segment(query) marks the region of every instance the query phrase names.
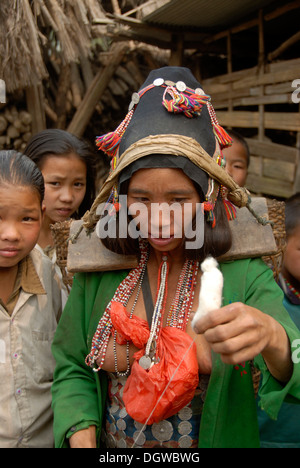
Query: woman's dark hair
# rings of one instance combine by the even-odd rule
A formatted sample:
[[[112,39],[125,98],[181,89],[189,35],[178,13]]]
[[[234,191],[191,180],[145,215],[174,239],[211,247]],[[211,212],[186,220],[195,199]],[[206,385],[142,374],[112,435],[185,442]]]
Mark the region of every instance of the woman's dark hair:
[[[186,249],[186,257],[193,260],[203,261],[206,257],[210,255],[217,258],[223,255],[231,248],[232,242],[232,236],[225,208],[220,194],[215,204],[214,213],[216,224],[214,228],[212,227],[212,223],[204,219],[204,236],[203,245],[201,248],[193,249]],[[105,247],[114,252],[125,255],[134,255],[139,256],[139,247],[138,240],[128,236],[125,238],[121,238],[118,236],[119,230],[119,216],[117,213],[116,224],[116,238],[111,238],[108,236],[102,239],[101,240]],[[129,183],[129,181],[125,181],[121,186],[119,195],[127,194]],[[202,191],[198,185],[194,183],[201,200],[204,200],[204,196]],[[196,219],[194,219],[192,226],[193,232],[195,232],[196,226]],[[183,239],[184,246],[187,241],[191,243],[196,239]],[[132,219],[127,213],[127,227]],[[103,217],[106,216],[104,212]]]
[[[2,150],[0,153],[0,186],[3,184],[7,184],[16,186],[29,187],[37,192],[41,205],[44,198],[44,180],[41,172],[35,163],[25,155],[14,150]]]
[[[41,169],[44,159],[51,154],[58,156],[64,156],[73,153],[86,164],[87,172],[86,191],[85,196],[78,210],[77,215],[72,215],[75,217],[81,218],[87,210],[89,210],[95,198],[96,188],[96,155],[90,145],[85,141],[66,131],[59,129],[48,129],[40,132],[33,136],[28,143],[24,151],[27,156],[35,162],[37,166]]]

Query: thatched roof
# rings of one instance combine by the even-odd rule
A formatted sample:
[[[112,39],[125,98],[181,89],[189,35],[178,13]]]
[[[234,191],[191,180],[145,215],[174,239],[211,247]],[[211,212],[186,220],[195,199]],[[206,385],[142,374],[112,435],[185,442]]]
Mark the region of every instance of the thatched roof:
[[[104,17],[104,12],[98,0],[75,0],[68,2],[61,0],[1,0],[0,21],[0,76],[6,83],[7,91],[10,92],[40,83],[48,74],[44,61],[43,55],[53,49],[59,50],[61,60],[65,63],[75,62],[79,57],[89,55],[93,33],[101,34],[101,27],[92,26],[94,19]]]

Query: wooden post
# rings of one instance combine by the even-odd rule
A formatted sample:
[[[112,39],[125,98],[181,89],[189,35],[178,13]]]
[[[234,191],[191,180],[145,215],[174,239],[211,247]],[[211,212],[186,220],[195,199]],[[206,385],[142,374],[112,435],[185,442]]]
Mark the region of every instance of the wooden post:
[[[105,90],[109,82],[112,78],[116,70],[123,58],[128,47],[127,44],[118,43],[112,45],[111,51],[112,57],[108,64],[104,69],[99,71],[94,78],[73,118],[67,130],[79,137],[82,136],[98,102]]]
[[[177,36],[177,35],[172,37],[172,42],[173,46],[171,52],[171,56],[169,61],[169,65],[172,66],[182,66],[183,61],[184,45],[184,41],[182,36]]]
[[[55,105],[55,110],[57,117],[56,127],[60,129],[65,129],[66,124],[67,102],[66,96],[68,91],[70,87],[70,74],[71,64],[66,64],[61,67],[56,96]]]
[[[259,36],[259,43],[258,66],[258,72],[260,76],[264,74],[264,59],[265,61],[264,54],[264,20],[263,11],[261,8],[259,11],[259,28],[258,32]],[[263,142],[265,133],[264,125],[265,111],[264,104],[259,104],[258,108],[259,110],[258,140]],[[259,170],[261,179],[264,175],[263,162],[263,158],[264,157],[260,156],[259,165]],[[262,96],[264,95],[264,85],[261,85],[259,95]]]
[[[233,70],[232,63],[232,52],[231,33],[229,29],[227,36],[227,73],[230,74],[231,74]],[[232,83],[229,83],[229,92],[228,109],[230,112],[233,111],[233,106],[232,87]]]
[[[111,0],[111,1],[113,8],[114,13],[118,15],[121,15],[122,13],[118,3],[118,0]]]
[[[265,59],[264,54],[265,54],[264,47],[264,21],[263,12],[261,8],[259,11],[259,48],[258,65],[259,75],[264,75],[264,63]],[[263,142],[265,132],[264,131],[264,105],[260,103],[259,108],[259,126],[258,130],[259,140]],[[260,90],[260,95],[263,96],[264,94],[264,87],[262,84]]]
[[[26,88],[26,95],[27,109],[30,114],[32,118],[32,134],[38,133],[46,128],[46,121],[44,104],[43,93],[43,89],[41,84]]]

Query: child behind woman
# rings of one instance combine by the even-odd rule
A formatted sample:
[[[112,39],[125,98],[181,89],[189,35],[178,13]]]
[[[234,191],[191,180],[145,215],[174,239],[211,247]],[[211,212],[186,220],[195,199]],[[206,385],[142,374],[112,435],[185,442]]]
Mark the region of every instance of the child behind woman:
[[[96,155],[87,143],[66,131],[58,129],[48,129],[40,132],[32,137],[24,152],[28,157],[34,161],[42,173],[45,181],[45,196],[44,200],[45,214],[38,242],[39,248],[50,257],[55,265],[57,258],[51,228],[54,223],[66,221],[71,218],[80,219],[91,206],[95,196],[96,164]],[[67,289],[62,284],[62,298],[64,306],[68,295]],[[60,268],[56,267],[57,273],[61,275]]]
[[[284,298],[283,303],[290,316],[300,330],[300,193],[296,193],[286,201],[285,213],[286,241],[286,248],[284,254],[281,273],[279,276],[279,284],[284,293]],[[261,446],[264,448],[300,448],[300,406],[285,402],[282,406],[276,421],[271,420],[265,413],[259,410],[258,417],[260,428]]]
[[[42,203],[44,194],[44,184],[42,174],[33,162],[25,156],[14,151],[0,151],[0,448],[26,447],[31,448],[48,448],[53,447],[51,397],[50,391],[54,366],[54,360],[51,353],[51,343],[61,312],[61,299],[59,282],[53,270],[53,266],[47,257],[34,248],[38,239],[43,217]]]
[[[45,181],[45,196],[44,200],[45,214],[38,243],[42,249],[48,249],[54,246],[50,225],[55,223],[64,221],[70,218],[80,219],[86,211],[90,208],[95,196],[96,162],[96,156],[88,144],[66,131],[58,129],[49,129],[40,132],[32,137],[25,149],[24,154],[34,161],[42,173]]]

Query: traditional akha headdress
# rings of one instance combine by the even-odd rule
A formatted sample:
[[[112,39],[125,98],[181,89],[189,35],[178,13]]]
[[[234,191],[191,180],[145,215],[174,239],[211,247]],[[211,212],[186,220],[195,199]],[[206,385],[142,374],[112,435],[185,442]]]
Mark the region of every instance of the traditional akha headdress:
[[[222,149],[230,145],[232,141],[228,134],[219,124],[209,96],[204,91],[189,69],[180,67],[165,67],[151,72],[139,91],[133,94],[127,115],[115,131],[96,138],[97,147],[111,157],[111,171],[91,209],[83,218],[83,227],[88,231],[93,230],[99,218],[96,212],[98,206],[103,203],[108,202],[115,207],[115,211],[119,210],[118,191],[118,183],[120,174],[130,165],[141,158],[152,155],[157,158],[162,155],[168,155],[186,158],[204,173],[200,184],[205,194],[204,209],[214,227],[214,208],[218,194],[225,186],[227,194],[223,198],[229,220],[234,218],[236,212],[235,207],[249,206],[250,201],[249,192],[244,188],[239,187],[224,169],[225,163],[222,153]]]

